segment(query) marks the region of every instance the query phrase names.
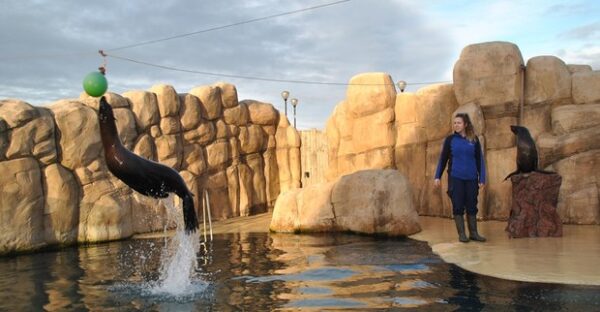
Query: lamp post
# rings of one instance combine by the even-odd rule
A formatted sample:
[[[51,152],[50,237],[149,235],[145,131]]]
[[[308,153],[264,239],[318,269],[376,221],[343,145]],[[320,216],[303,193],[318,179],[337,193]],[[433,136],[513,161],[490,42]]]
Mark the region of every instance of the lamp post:
[[[407,84],[405,81],[402,80],[397,82],[397,85],[401,93],[405,91],[404,90]]]
[[[294,123],[294,128],[296,128],[296,107],[298,103],[298,99],[297,98],[293,98],[292,100],[291,98],[291,103],[293,107]]]
[[[289,91],[283,91],[282,90],[281,95],[284,100],[284,104],[285,114],[287,117],[287,100],[289,96]]]

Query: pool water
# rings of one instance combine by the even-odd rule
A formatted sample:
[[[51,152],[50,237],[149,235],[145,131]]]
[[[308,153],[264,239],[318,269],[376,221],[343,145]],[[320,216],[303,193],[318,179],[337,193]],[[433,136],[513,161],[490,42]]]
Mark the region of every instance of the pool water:
[[[129,240],[0,258],[0,311],[84,311],[88,310],[113,311],[147,310],[156,311],[223,311],[322,310],[380,310],[406,308],[428,311],[483,310],[600,311],[600,287],[515,282],[477,275],[445,263],[433,253],[427,244],[409,239],[372,237],[348,234],[306,235],[252,233],[215,235],[213,242],[205,246],[195,242],[191,244],[166,237]],[[175,253],[187,250],[197,250],[184,256]],[[192,261],[185,264],[186,257]]]

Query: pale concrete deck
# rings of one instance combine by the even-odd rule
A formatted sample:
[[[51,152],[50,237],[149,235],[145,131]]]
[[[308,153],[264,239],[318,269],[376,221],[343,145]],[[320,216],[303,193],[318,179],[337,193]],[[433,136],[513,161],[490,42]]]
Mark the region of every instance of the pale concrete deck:
[[[506,222],[492,221],[478,222],[479,232],[489,240],[484,243],[470,242],[465,244],[458,242],[455,225],[452,219],[429,217],[420,217],[422,231],[409,237],[418,240],[427,241],[435,253],[439,255],[444,261],[455,264],[466,270],[476,273],[511,280],[537,282],[594,285],[600,285],[600,225],[563,225],[563,237],[557,238],[529,238],[509,239],[505,232]]]
[[[504,230],[507,222],[490,221],[478,222],[479,232],[489,240],[484,243],[470,242],[465,244],[458,242],[454,221],[448,218],[420,217],[421,232],[409,237],[413,239],[428,242],[435,253],[448,263],[453,263],[466,270],[476,273],[504,279],[522,281],[590,285],[600,285],[600,225],[584,226],[564,225],[562,238],[529,238],[509,239]],[[229,233],[268,232],[272,214],[266,213],[255,216],[234,218],[213,223],[213,233]]]

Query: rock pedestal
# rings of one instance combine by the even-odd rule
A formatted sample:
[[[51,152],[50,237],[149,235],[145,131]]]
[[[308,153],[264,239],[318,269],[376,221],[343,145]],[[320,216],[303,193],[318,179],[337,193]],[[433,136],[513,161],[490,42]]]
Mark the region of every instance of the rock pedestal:
[[[533,173],[515,175],[511,177],[512,185],[512,205],[506,231],[510,238],[535,237],[558,237],[562,236],[562,222],[556,210],[560,186],[563,178],[557,174],[547,174],[532,172]]]

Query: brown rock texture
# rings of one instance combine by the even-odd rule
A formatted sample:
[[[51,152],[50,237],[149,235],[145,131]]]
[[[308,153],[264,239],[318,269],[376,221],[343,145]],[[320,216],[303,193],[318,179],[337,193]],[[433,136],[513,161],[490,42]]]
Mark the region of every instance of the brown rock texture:
[[[528,174],[519,174],[511,177],[512,187],[512,204],[507,226],[506,231],[511,238],[534,237],[558,237],[562,236],[562,223],[557,211],[557,206],[559,191],[562,180],[561,176],[557,174],[546,174],[533,172]]]

